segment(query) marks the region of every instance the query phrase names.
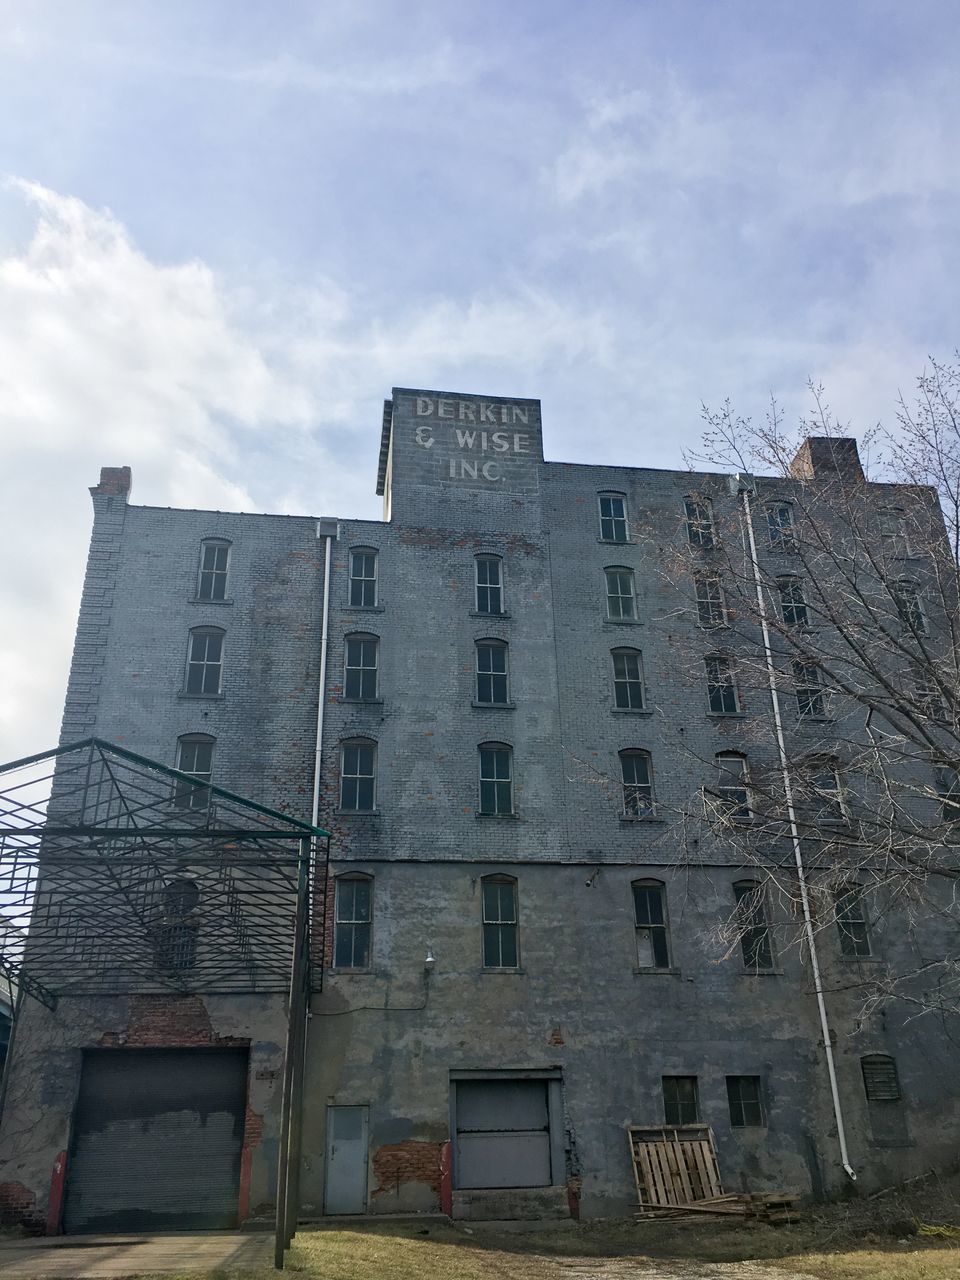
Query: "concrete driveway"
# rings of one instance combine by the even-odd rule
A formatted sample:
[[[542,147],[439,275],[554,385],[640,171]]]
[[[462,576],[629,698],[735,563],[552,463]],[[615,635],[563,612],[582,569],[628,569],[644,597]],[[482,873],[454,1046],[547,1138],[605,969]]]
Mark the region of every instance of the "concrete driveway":
[[[273,1233],[208,1232],[202,1233],[51,1237],[0,1242],[0,1280],[28,1280],[33,1277],[49,1277],[58,1279],[111,1277],[204,1270],[251,1270],[273,1266]]]

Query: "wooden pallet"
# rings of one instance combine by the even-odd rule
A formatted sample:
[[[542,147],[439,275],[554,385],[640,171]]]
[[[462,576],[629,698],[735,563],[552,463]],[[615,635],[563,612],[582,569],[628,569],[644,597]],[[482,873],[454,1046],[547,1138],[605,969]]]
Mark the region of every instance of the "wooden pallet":
[[[776,1193],[727,1194],[685,1204],[665,1206],[646,1207],[637,1215],[638,1219],[659,1218],[669,1218],[675,1221],[695,1221],[699,1215],[734,1216],[750,1220],[771,1223],[784,1223],[798,1221],[798,1198],[794,1193],[778,1192]]]
[[[639,1203],[644,1209],[683,1207],[721,1196],[723,1192],[717,1162],[712,1130],[705,1124],[655,1127],[628,1126],[628,1136]]]

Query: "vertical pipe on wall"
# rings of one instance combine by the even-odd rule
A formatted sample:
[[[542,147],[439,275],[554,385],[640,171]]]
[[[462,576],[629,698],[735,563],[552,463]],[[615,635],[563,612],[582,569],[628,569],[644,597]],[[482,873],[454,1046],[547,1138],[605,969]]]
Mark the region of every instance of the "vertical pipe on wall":
[[[333,535],[321,533],[318,524],[317,537],[324,537],[325,546],[321,635],[320,642],[320,662],[316,728],[315,753],[312,803],[310,823],[316,828],[318,821],[321,774],[321,761],[326,681],[331,563]]]
[[[793,796],[789,765],[785,742],[778,689],[760,567],[758,560],[750,496],[754,486],[748,476],[738,475],[736,480],[743,507],[750,552],[777,743],[779,763],[783,784],[795,864],[800,892],[806,939],[808,944],[837,1133],[841,1165],[850,1179],[855,1181],[857,1176],[849,1161],[842,1110],[836,1074],[830,1031],[808,891],[807,878]]]

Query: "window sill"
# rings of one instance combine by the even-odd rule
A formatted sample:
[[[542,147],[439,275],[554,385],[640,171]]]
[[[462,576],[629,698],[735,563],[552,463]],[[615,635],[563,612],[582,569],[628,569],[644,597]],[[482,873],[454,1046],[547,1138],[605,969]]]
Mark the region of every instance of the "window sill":
[[[327,971],[329,975],[333,977],[350,976],[368,976],[374,972],[372,968],[338,968],[331,965]]]
[[[338,700],[342,704],[358,705],[383,706],[383,698],[377,698],[372,699],[364,698],[349,698],[342,695]]]
[[[196,596],[188,597],[188,603],[204,605],[211,605],[215,606],[224,605],[234,605],[234,598],[226,598],[222,600],[214,600],[206,599]]]
[[[785,976],[783,970],[779,968],[772,968],[768,969],[744,969],[739,972],[739,976],[750,978],[763,977],[780,977]]]
[[[742,719],[746,718],[746,713],[742,711],[730,712],[709,711],[709,709],[706,713],[708,719],[715,720],[721,720]]]
[[[861,964],[881,964],[884,962],[882,957],[874,955],[864,955],[860,956],[848,955],[841,953],[838,957],[841,963],[846,965]]]
[[[822,725],[835,723],[835,717],[826,715],[822,716],[804,715],[797,716],[797,724],[799,728],[809,724]]]
[[[510,619],[512,615],[507,612],[494,613],[471,610],[467,615],[472,618],[492,620],[505,620]]]
[[[653,710],[648,708],[632,708],[610,707],[611,713],[619,715],[626,715],[649,716],[653,714]]]
[[[524,968],[520,967],[482,967],[480,971],[481,975],[508,976],[523,976],[526,972]]]
[[[634,967],[633,971],[634,975],[641,976],[655,975],[656,976],[682,976],[679,968],[672,966],[662,968],[652,967]]]
[[[223,700],[225,696],[223,693],[213,694],[194,694],[181,691],[176,695],[178,699],[196,701],[218,701]]]
[[[597,540],[598,544],[608,547],[625,546],[629,546],[638,545],[636,539],[630,538],[619,540],[609,539],[598,537]]]
[[[514,702],[510,701],[504,703],[488,702],[481,702],[475,699],[470,702],[473,708],[484,710],[510,710],[515,709],[516,705]]]
[[[379,818],[382,812],[378,809],[370,810],[355,810],[338,808],[334,811],[337,816],[361,818]]]
[[[630,815],[621,813],[618,815],[620,823],[637,824],[635,823],[658,824],[663,825],[665,820],[653,814],[647,815]]]
[[[386,609],[381,603],[373,606],[355,606],[347,604],[342,606],[343,612],[366,613],[383,613]]]
[[[612,626],[629,625],[627,626],[641,625],[640,620],[636,618],[610,618],[608,617],[603,620],[605,626]]]
[[[489,813],[476,811],[475,815],[477,819],[490,820],[516,820],[517,816],[516,812],[510,813]]]

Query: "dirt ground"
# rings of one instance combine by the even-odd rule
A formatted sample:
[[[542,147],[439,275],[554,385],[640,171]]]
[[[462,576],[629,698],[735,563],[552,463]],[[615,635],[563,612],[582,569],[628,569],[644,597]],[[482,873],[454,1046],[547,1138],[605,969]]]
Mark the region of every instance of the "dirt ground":
[[[795,1223],[777,1226],[705,1217],[682,1223],[664,1219],[544,1224],[453,1224],[442,1218],[326,1223],[299,1231],[286,1258],[289,1272],[322,1280],[591,1280],[837,1280],[960,1280],[960,1177],[945,1181],[935,1180],[874,1200],[859,1199],[804,1211]],[[115,1280],[119,1277],[179,1276],[184,1280],[235,1277],[262,1280],[272,1277],[272,1236],[243,1233],[209,1233],[199,1236],[116,1237],[100,1241],[85,1237],[50,1240],[5,1240],[0,1246],[0,1280]]]

